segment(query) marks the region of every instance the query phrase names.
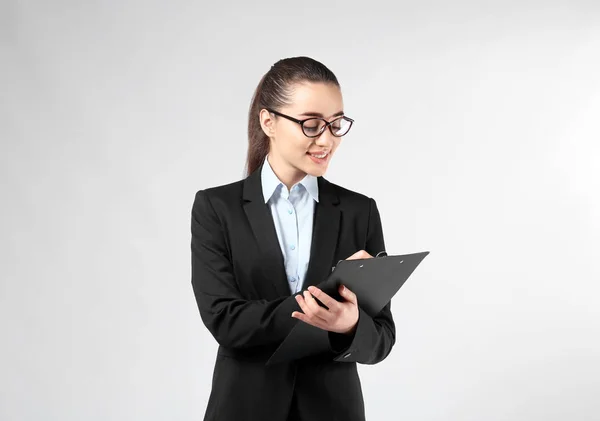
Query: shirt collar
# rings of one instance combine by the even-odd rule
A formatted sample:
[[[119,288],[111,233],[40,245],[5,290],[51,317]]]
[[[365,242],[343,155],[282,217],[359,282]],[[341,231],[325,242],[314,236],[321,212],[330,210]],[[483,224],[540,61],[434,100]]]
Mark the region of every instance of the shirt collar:
[[[273,171],[269,163],[268,156],[265,158],[261,173],[261,179],[263,195],[266,204],[278,188],[286,188]],[[317,202],[319,202],[319,194],[317,177],[307,174],[298,184],[303,185],[306,190],[313,199]]]

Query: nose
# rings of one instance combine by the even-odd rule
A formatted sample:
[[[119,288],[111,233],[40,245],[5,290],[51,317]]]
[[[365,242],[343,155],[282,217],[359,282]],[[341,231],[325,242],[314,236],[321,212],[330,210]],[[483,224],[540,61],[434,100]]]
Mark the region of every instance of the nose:
[[[315,142],[318,145],[322,147],[332,149],[335,143],[336,139],[328,128],[319,136],[318,136]]]

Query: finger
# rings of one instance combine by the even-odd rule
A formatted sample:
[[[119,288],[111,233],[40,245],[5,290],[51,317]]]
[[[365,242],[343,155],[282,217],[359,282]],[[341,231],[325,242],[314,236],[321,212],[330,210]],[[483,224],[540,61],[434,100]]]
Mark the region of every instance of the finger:
[[[308,292],[309,291],[304,291],[304,296],[300,294],[296,295],[296,300],[304,313],[308,317],[312,319],[316,318],[324,320],[316,314],[312,303],[309,304],[308,299],[312,299],[315,306],[320,309],[320,305],[319,307],[314,301]]]
[[[329,311],[335,312],[335,311],[339,310],[340,303],[317,287],[313,286],[309,286],[308,289],[310,293],[322,303],[328,307]]]
[[[306,314],[311,314],[311,312],[301,294],[299,294],[295,296],[295,298],[303,313]]]
[[[354,303],[352,304],[357,304],[357,298],[355,293],[354,293],[349,289],[343,285],[340,285],[339,291],[343,298],[350,302]]]
[[[304,291],[303,296],[304,294],[304,300],[306,304],[309,308],[312,316],[317,317],[321,319],[326,323],[330,317],[328,310],[320,306],[313,297],[309,291]]]
[[[296,311],[292,313],[292,317],[302,321],[303,322],[324,330],[327,330],[326,326],[327,325],[323,323],[318,319],[314,319],[300,312]]]
[[[347,260],[351,260],[360,259],[361,257],[360,258],[361,251],[357,251],[346,259]]]
[[[368,253],[368,252],[364,250],[361,250],[358,252],[362,259],[373,258],[373,256]]]
[[[358,251],[346,259],[347,260],[365,259],[374,257],[364,250],[360,250]]]

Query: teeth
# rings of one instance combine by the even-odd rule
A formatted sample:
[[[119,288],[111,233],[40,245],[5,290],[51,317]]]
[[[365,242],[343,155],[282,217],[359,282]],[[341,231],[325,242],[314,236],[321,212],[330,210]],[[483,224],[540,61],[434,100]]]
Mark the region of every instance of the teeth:
[[[319,155],[311,154],[311,156],[321,159],[327,156],[328,155],[326,152],[325,154]]]

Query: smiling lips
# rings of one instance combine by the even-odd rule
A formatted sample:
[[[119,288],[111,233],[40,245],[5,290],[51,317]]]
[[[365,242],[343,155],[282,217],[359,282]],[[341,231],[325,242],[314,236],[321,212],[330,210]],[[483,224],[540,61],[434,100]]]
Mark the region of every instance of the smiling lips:
[[[330,152],[315,154],[308,152],[307,153],[307,154],[314,163],[320,165],[326,165],[329,159],[330,153]]]
[[[310,155],[316,158],[321,159],[325,158],[329,153],[330,152],[322,152],[316,153],[306,152]]]

